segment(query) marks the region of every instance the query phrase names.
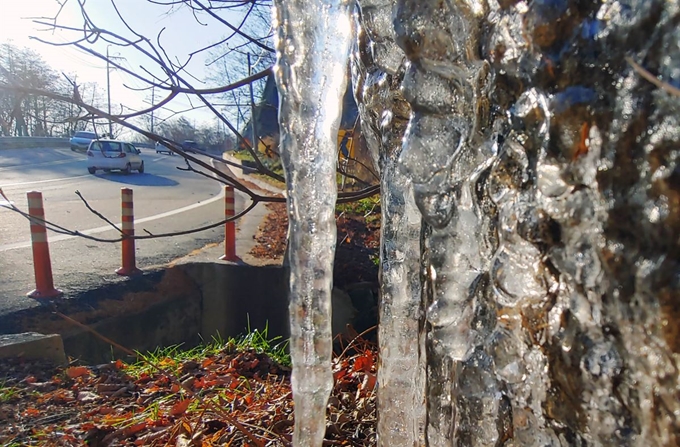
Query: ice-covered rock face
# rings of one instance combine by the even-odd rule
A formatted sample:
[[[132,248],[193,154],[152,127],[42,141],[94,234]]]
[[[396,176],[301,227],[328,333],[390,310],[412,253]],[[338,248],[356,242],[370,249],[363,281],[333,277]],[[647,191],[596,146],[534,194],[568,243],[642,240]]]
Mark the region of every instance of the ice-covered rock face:
[[[677,445],[680,441],[679,334],[676,321],[680,313],[680,99],[643,79],[626,58],[631,58],[676,87],[680,82],[679,3],[647,0],[587,2],[570,1],[464,1],[430,2],[399,0],[395,10],[396,40],[410,62],[401,88],[413,110],[400,157],[401,169],[412,179],[417,205],[430,228],[423,240],[426,280],[428,445]]]
[[[446,0],[358,0],[357,45],[352,58],[352,73],[364,133],[381,172],[383,211],[379,395],[379,445],[480,446],[673,446],[680,444],[680,97],[673,94],[680,86],[680,4],[674,0]],[[651,72],[651,83],[639,67]]]

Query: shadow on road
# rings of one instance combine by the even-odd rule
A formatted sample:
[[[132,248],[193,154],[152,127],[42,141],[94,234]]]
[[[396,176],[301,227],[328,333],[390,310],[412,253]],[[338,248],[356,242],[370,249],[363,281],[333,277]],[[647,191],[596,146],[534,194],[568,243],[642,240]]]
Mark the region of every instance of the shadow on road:
[[[139,186],[161,186],[165,187],[170,186],[178,186],[178,182],[169,178],[148,173],[138,174],[140,173],[132,173],[128,175],[120,172],[112,172],[106,173],[97,174],[96,177],[115,182]]]

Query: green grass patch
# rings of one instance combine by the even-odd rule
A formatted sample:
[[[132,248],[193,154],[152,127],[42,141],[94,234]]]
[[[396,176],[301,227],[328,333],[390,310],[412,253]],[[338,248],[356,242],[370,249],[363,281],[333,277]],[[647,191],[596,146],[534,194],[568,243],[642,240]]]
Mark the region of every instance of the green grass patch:
[[[340,204],[335,207],[338,212],[354,215],[363,215],[367,222],[371,223],[380,219],[381,218],[380,197],[377,193],[376,195],[353,202]]]
[[[283,366],[290,366],[291,362],[288,350],[288,341],[278,337],[269,338],[267,325],[263,330],[252,330],[248,326],[248,331],[245,335],[225,340],[220,337],[214,337],[212,341],[192,348],[183,348],[181,344],[162,348],[143,353],[137,353],[141,359],[126,368],[126,372],[132,376],[137,378],[146,373],[150,375],[158,371],[152,365],[157,366],[178,376],[184,362],[195,361],[199,363],[203,360],[224,351],[230,352],[241,352],[251,350],[259,354],[266,354],[273,360]]]
[[[286,184],[275,179],[267,175],[258,173],[256,173],[252,175],[260,180],[284,190],[286,189]],[[283,171],[281,170],[282,171],[277,174],[282,175],[283,175]]]
[[[183,348],[181,344],[157,349],[145,353],[139,352],[137,353],[141,360],[128,366],[126,372],[134,377],[139,377],[145,373],[150,375],[158,371],[151,365],[155,365],[174,374],[179,374],[182,364],[187,361],[198,361],[217,354],[224,348],[225,342],[219,339],[215,339],[210,343],[201,345],[191,348]]]
[[[235,151],[231,152],[234,158],[241,160],[254,161],[254,159],[250,152],[246,150],[238,150],[240,151]]]
[[[5,403],[10,401],[14,398],[18,396],[18,390],[12,387],[8,386],[7,387],[5,382],[0,382],[0,403]]]
[[[231,343],[231,347],[236,351],[242,351],[251,350],[259,354],[265,354],[273,360],[283,366],[291,366],[291,362],[290,355],[288,351],[288,340],[283,340],[281,336],[270,338],[268,334],[268,325],[261,331],[256,329],[251,331],[250,327],[250,323],[248,323],[248,333],[240,337],[234,339],[230,339],[228,343]]]

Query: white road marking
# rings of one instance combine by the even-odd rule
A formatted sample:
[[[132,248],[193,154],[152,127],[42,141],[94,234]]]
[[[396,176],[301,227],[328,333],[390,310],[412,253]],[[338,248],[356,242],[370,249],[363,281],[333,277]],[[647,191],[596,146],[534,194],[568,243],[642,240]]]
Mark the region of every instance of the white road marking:
[[[219,200],[223,199],[224,194],[223,189],[220,194],[207,200],[180,208],[143,218],[135,220],[135,224],[139,224],[168,217],[207,205]],[[31,246],[31,241],[11,244],[0,245],[0,252],[29,247]],[[90,235],[110,231],[116,231],[109,225],[91,229],[79,231],[83,234]],[[49,242],[57,242],[78,237],[79,236],[64,235],[60,235],[55,237],[49,236]],[[116,223],[116,226],[121,227],[123,223]]]
[[[4,188],[9,187],[26,185],[33,184],[37,184],[53,182],[60,181],[75,179],[85,177],[91,177],[91,174],[86,174],[72,177],[61,178],[45,180],[25,182],[21,182],[17,183],[0,185],[0,188]]]

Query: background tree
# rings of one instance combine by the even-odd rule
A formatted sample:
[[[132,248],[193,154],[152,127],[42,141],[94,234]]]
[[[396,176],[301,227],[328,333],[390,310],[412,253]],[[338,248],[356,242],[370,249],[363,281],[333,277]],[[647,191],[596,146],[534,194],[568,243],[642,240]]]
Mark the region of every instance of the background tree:
[[[16,91],[5,91],[0,94],[0,126],[3,135],[28,136],[43,136],[48,134],[48,129],[53,128],[50,124],[54,109],[55,102],[37,95],[24,94]],[[30,50],[17,47],[9,43],[0,45],[0,82],[13,82],[35,89],[59,90],[64,86],[59,85],[57,74],[45,64],[38,54]]]
[[[0,134],[6,136],[70,136],[76,131],[85,129],[103,132],[99,128],[103,123],[94,117],[88,117],[84,107],[76,102],[66,103],[43,95],[21,92],[15,89],[0,89]],[[20,85],[25,88],[49,91],[64,95],[70,95],[76,79],[76,75],[63,75],[57,72],[51,67],[34,51],[7,43],[0,44],[0,83],[7,85]],[[86,104],[93,107],[102,107],[104,103],[104,93],[96,83],[76,83],[81,100]]]

